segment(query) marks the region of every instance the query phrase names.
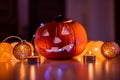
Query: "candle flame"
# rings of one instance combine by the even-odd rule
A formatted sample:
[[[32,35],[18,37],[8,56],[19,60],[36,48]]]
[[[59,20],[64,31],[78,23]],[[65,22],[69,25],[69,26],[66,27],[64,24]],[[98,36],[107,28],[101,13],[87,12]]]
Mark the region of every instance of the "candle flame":
[[[92,51],[89,51],[89,54],[92,55]]]
[[[32,52],[32,56],[34,56],[34,52]]]

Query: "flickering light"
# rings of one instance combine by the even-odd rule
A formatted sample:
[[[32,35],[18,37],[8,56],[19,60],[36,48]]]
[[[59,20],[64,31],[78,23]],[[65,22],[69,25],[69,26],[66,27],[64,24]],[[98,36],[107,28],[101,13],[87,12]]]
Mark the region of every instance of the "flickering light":
[[[83,56],[84,62],[95,62],[95,57],[92,53],[92,51],[89,51],[88,53]]]
[[[30,57],[29,55],[27,58],[28,59],[28,63],[32,64],[37,63],[39,63],[40,59],[40,56],[35,56],[33,51]]]

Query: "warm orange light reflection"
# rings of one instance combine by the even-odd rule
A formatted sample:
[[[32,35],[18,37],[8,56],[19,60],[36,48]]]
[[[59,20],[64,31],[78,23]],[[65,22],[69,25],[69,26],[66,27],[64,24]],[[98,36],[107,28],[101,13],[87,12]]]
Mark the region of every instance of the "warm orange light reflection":
[[[25,65],[22,63],[21,62],[20,69],[20,80],[24,80],[25,76]]]
[[[45,57],[41,56],[40,57],[40,62],[41,64],[44,63],[45,59]]]
[[[93,63],[89,63],[88,66],[88,74],[89,80],[95,80],[93,79],[94,75],[94,67]]]
[[[30,78],[31,80],[35,80],[35,74],[36,76],[35,67],[33,64],[31,67],[30,65]]]
[[[10,78],[10,74],[12,73],[13,67],[12,63],[10,62],[0,62],[0,80],[9,80]]]
[[[108,61],[107,60],[105,66],[105,70],[108,74],[109,72],[109,66],[110,66]]]
[[[95,67],[96,75],[98,76],[102,75],[103,69],[103,67],[104,61],[102,61],[98,59],[96,59]]]

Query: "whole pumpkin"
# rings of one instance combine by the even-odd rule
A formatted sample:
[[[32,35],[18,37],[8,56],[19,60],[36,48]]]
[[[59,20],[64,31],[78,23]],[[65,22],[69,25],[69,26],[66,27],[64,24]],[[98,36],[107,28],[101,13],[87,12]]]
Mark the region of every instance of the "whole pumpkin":
[[[73,19],[65,19],[61,21],[54,21],[48,22],[44,24],[40,24],[42,25],[36,30],[34,41],[35,48],[38,53],[49,59],[66,59],[71,58],[82,53],[82,52],[85,48],[87,43],[87,34],[84,28],[79,22],[73,21],[71,20]]]

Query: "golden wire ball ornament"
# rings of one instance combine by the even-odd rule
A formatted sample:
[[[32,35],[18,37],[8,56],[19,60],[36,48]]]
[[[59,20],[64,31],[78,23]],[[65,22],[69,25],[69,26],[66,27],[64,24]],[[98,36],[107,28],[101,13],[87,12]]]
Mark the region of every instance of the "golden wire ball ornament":
[[[12,53],[15,58],[19,60],[25,60],[26,59],[28,55],[32,54],[32,50],[34,50],[32,48],[34,47],[31,47],[32,43],[30,46],[30,42],[25,41],[27,40],[22,40],[20,37],[16,36],[10,36],[8,37],[3,40],[4,42],[8,40],[9,39],[15,38],[19,40],[19,42],[12,42],[11,45],[13,48],[13,49]],[[28,43],[29,43],[29,44],[28,45]]]
[[[25,60],[27,58],[28,54],[32,54],[32,50],[30,46],[25,42],[27,41],[25,41],[18,43],[13,49],[13,54],[15,57],[16,58],[20,60]]]
[[[110,41],[106,41],[106,43],[105,41],[101,48],[101,51],[102,53],[105,57],[110,59],[115,58],[119,56],[120,56],[120,50],[119,45],[115,42]]]

